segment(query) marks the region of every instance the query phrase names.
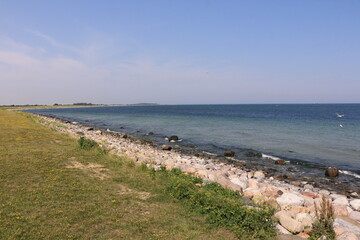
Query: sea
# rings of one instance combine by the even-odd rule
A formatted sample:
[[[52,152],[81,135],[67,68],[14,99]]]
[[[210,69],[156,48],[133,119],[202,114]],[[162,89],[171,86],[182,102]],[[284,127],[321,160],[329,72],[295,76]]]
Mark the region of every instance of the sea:
[[[211,157],[222,157],[225,150],[232,150],[237,154],[230,160],[242,162],[249,168],[260,168],[275,176],[280,176],[284,179],[293,180],[305,180],[317,184],[346,189],[351,188],[359,191],[360,181],[360,104],[236,104],[234,105],[164,105],[142,106],[116,106],[73,108],[36,109],[26,111],[60,118],[69,121],[96,127],[104,130],[129,134],[135,137],[151,141],[156,145],[171,144],[179,148],[192,153],[201,153]],[[326,167],[335,167],[340,169],[340,176],[334,179],[326,178],[324,172]],[[169,143],[166,138],[173,135],[179,136],[179,141]],[[273,162],[279,159],[285,160],[287,165],[277,165]]]

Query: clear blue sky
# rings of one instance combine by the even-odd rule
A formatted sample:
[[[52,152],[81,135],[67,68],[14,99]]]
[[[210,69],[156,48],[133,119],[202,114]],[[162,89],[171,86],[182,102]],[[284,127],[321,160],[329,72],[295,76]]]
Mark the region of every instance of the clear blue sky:
[[[135,1],[92,1],[0,0],[0,104],[45,104],[83,102],[102,103],[123,103],[154,102],[166,104],[217,103],[303,103],[360,102],[360,0],[325,0],[283,1],[277,0],[219,1],[169,1]]]

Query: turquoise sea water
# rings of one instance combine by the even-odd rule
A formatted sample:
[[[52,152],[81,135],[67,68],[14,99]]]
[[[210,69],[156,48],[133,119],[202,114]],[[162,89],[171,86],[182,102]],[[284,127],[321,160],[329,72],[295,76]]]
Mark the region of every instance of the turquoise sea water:
[[[310,169],[318,167],[333,166],[340,168],[344,174],[360,174],[360,104],[257,104],[251,105],[189,105],[104,107],[30,110],[32,112],[59,117],[67,120],[80,122],[106,129],[129,133],[139,137],[149,138],[159,144],[165,143],[164,137],[172,135],[177,135],[184,141],[175,143],[183,147],[191,147],[208,152],[219,153],[227,149],[232,149],[236,151],[238,159],[246,158],[247,151],[256,151],[268,155],[285,159],[296,165],[308,165]],[[156,132],[152,137],[146,135],[149,131]]]

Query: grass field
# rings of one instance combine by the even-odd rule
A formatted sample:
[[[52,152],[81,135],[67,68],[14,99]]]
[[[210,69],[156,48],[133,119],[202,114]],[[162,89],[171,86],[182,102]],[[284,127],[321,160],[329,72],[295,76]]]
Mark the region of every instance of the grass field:
[[[220,211],[212,206],[215,198],[206,198],[202,196],[215,196],[223,193],[216,187],[208,191],[204,189],[198,190],[192,185],[193,178],[165,171],[157,173],[143,166],[136,166],[133,162],[105,153],[96,146],[89,150],[80,148],[77,140],[53,130],[38,123],[38,119],[33,115],[0,109],[0,239],[236,239],[234,231],[228,231],[238,228],[234,224],[224,223],[227,217]],[[250,222],[253,215],[257,219],[254,223],[254,229],[260,228],[259,233],[248,231],[253,227],[245,225],[245,236],[253,238],[273,238],[274,232],[265,233],[262,216],[269,213],[254,214],[253,210],[250,216],[244,215]],[[205,212],[198,203],[190,205],[188,200],[182,200],[181,183],[190,188],[185,190],[189,198],[201,196],[202,201],[207,203]],[[235,195],[227,192],[228,196],[221,197],[221,203],[214,203],[220,206],[228,201],[234,202]],[[208,221],[207,212],[214,215],[214,208],[219,214],[214,219],[221,217],[222,221]],[[228,211],[236,213],[236,208]],[[244,213],[241,209],[240,214]]]

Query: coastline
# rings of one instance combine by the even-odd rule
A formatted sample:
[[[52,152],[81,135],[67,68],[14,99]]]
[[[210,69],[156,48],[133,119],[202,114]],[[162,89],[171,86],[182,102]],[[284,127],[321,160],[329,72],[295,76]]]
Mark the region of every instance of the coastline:
[[[313,223],[315,215],[315,205],[319,207],[323,196],[331,201],[336,217],[334,226],[339,236],[346,232],[354,232],[360,239],[360,206],[357,208],[356,202],[360,204],[359,195],[355,192],[350,192],[347,195],[341,194],[337,191],[329,191],[326,189],[317,188],[306,182],[292,182],[292,184],[269,177],[261,170],[251,169],[247,169],[242,164],[231,161],[223,161],[214,157],[209,157],[190,155],[175,149],[169,150],[164,150],[155,146],[150,142],[120,133],[110,132],[95,129],[90,126],[75,124],[56,118],[35,114],[58,131],[70,134],[74,137],[84,136],[97,142],[112,154],[121,155],[133,160],[137,163],[144,163],[149,167],[159,170],[162,166],[169,170],[176,168],[180,169],[182,172],[199,177],[206,181],[218,182],[223,186],[240,192],[246,197],[257,203],[261,204],[266,203],[278,210],[277,216],[281,219],[277,227],[280,232],[284,234],[296,233],[298,235],[304,237],[308,237],[309,230],[305,227]],[[298,219],[294,223],[298,224],[301,231],[292,229],[288,225],[287,221],[281,221],[282,218],[287,219],[287,217]],[[354,231],[351,227],[359,230],[359,232]]]

